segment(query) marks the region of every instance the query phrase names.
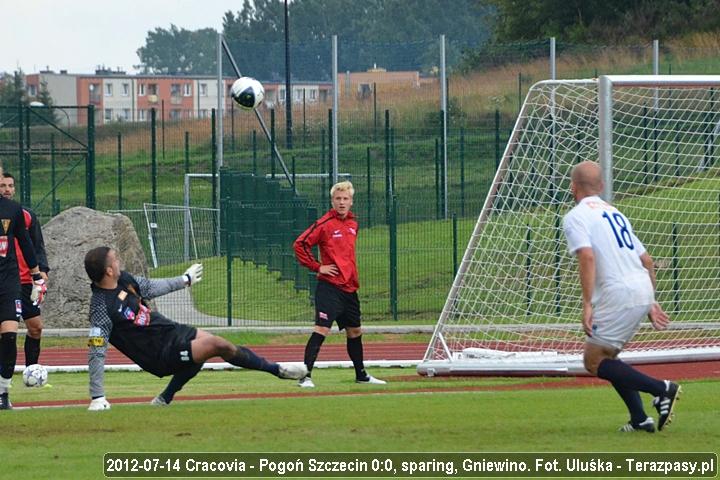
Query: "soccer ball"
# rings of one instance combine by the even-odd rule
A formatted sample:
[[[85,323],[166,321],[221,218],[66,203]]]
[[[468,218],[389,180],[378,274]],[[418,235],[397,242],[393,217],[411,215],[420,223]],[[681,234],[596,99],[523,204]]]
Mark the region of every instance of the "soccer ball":
[[[47,384],[48,378],[48,372],[46,368],[42,365],[38,364],[33,364],[26,367],[23,372],[23,383],[28,387],[41,387]]]
[[[234,82],[231,88],[230,94],[233,100],[243,109],[248,110],[252,110],[260,105],[264,98],[264,89],[261,83],[255,79],[250,77],[241,77]]]

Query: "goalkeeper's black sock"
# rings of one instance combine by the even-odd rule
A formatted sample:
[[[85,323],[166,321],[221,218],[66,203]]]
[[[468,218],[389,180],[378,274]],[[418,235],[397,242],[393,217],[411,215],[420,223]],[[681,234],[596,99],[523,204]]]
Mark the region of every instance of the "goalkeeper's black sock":
[[[160,394],[167,403],[171,403],[176,393],[182,389],[184,385],[194,377],[201,369],[203,365],[201,364],[194,364],[186,368],[175,374],[174,374],[164,391]]]
[[[308,370],[308,376],[311,376],[311,372],[315,362],[316,361],[321,347],[326,337],[322,335],[317,332],[313,332],[308,341],[305,348],[304,358],[304,362]]]
[[[16,342],[17,332],[5,332],[0,335],[0,376],[6,379],[10,379],[13,375],[16,363],[17,353],[17,346]]]
[[[655,396],[661,396],[665,391],[666,387],[664,381],[655,379],[644,374],[618,359],[606,359],[600,362],[597,373],[597,377],[610,381],[614,386],[629,390],[635,390],[649,393]]]
[[[364,379],[368,376],[364,368],[362,337],[361,334],[360,336],[352,338],[347,337],[347,351],[355,369],[356,377],[358,379]]]
[[[647,415],[644,410],[642,400],[638,391],[621,387],[613,383],[613,386],[626,405],[630,414],[630,420],[633,425],[637,425],[643,422],[647,419]]]
[[[40,345],[42,339],[37,339],[30,336],[26,334],[24,343],[25,363],[26,366],[39,363]]]
[[[277,363],[269,361],[259,356],[249,349],[238,345],[236,355],[225,360],[234,365],[249,369],[264,371],[272,374],[278,377],[279,371],[279,367]]]

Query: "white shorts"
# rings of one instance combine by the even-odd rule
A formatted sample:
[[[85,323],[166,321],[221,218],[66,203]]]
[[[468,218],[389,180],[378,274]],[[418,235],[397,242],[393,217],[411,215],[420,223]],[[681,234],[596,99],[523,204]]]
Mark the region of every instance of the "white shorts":
[[[646,317],[650,310],[651,305],[642,305],[608,313],[598,312],[593,312],[593,335],[587,338],[587,342],[607,347],[612,347],[620,351],[628,341],[630,341],[637,331],[642,320]]]

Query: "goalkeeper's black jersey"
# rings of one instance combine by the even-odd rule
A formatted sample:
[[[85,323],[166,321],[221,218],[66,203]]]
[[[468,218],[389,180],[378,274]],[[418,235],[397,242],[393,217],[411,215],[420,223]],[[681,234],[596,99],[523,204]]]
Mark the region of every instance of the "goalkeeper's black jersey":
[[[162,360],[162,354],[167,345],[172,341],[178,329],[184,327],[156,312],[151,312],[144,298],[153,298],[185,287],[184,277],[155,280],[151,280],[141,277],[134,277],[126,272],[122,272],[116,289],[104,289],[91,284],[92,293],[90,308],[89,363],[91,382],[91,392],[93,396],[103,395],[102,376],[107,346],[110,343],[145,370],[159,376],[168,375],[168,371]]]
[[[9,293],[16,294],[20,288],[20,282],[16,251],[15,250],[15,239],[17,239],[29,269],[35,268],[37,264],[33,246],[30,240],[28,232],[25,226],[22,208],[18,203],[0,196],[0,293]]]

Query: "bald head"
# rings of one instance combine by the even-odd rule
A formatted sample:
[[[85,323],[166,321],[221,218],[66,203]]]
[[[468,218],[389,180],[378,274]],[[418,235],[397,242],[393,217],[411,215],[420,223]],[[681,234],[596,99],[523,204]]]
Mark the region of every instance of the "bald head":
[[[578,201],[587,196],[598,195],[603,191],[602,172],[598,163],[591,161],[585,161],[578,164],[572,169],[571,176],[571,187],[575,197]]]

